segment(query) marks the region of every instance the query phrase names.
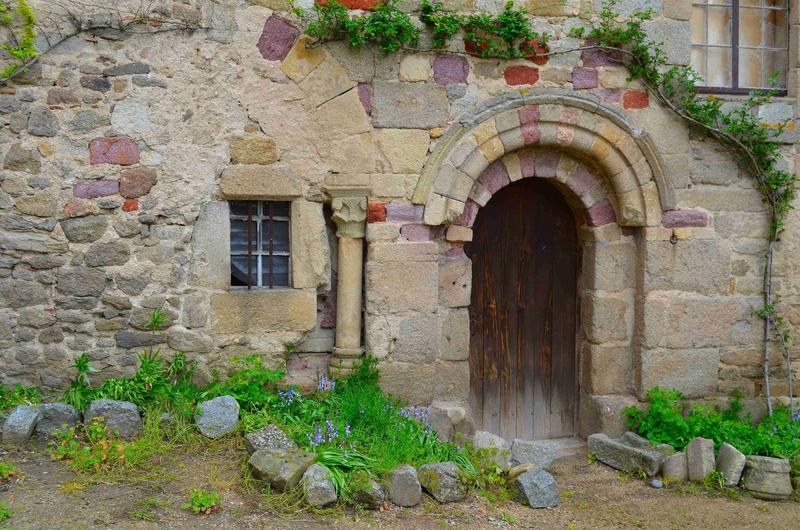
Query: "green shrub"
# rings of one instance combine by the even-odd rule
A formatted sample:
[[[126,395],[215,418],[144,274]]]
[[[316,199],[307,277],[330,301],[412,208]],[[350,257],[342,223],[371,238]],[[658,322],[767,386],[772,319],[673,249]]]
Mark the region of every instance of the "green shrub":
[[[188,502],[181,505],[182,508],[191,510],[194,514],[203,514],[208,515],[221,506],[221,497],[215,490],[207,490],[199,488],[195,488],[190,491]]]
[[[629,407],[623,413],[627,418],[628,427],[655,443],[668,443],[680,451],[695,437],[699,436],[713,440],[717,449],[724,443],[729,443],[745,454],[770,456],[790,459],[800,454],[800,421],[794,421],[788,408],[776,408],[772,416],[767,416],[754,425],[749,415],[742,415],[740,399],[734,395],[727,409],[696,404],[690,407],[677,390],[654,388],[647,393],[648,410],[641,410],[635,407]]]

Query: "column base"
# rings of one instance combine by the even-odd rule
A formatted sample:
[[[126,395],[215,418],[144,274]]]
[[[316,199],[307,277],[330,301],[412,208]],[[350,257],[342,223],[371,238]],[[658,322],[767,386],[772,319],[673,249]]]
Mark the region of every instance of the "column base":
[[[333,354],[329,366],[329,371],[337,377],[345,376],[351,374],[354,366],[359,362],[364,353],[363,348],[339,348],[337,347],[333,349]]]

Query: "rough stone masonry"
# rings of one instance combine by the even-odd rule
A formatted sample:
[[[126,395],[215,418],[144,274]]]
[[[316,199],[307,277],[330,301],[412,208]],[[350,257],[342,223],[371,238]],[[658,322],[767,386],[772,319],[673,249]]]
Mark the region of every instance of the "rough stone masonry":
[[[254,352],[274,365],[287,361],[291,381],[309,383],[332,362],[347,368],[362,351],[379,358],[384,388],[414,404],[454,403],[469,412],[471,263],[463,251],[481,208],[500,190],[523,178],[549,179],[562,191],[576,214],[581,255],[576,386],[580,432],[621,432],[618,412],[655,386],[674,387],[692,398],[722,398],[737,389],[756,413],[762,397],[760,295],[768,219],[760,195],[730,152],[691,128],[653,100],[625,69],[595,50],[534,59],[484,59],[467,54],[457,38],[447,50],[383,54],[372,48],[352,49],[340,41],[308,49],[296,21],[277,0],[155,2],[156,12],[200,27],[196,31],[79,34],[43,53],[39,62],[0,91],[0,382],[33,384],[52,391],[63,389],[73,375],[67,367],[84,351],[105,377],[132,373],[141,348],[158,344],[163,352],[184,351],[198,361],[200,378],[227,367],[231,356]],[[291,202],[291,284],[289,288],[243,290],[230,287],[230,199]],[[621,2],[622,12],[649,6],[656,16],[646,27],[676,65],[690,61],[690,0]],[[550,32],[552,52],[581,47],[569,29],[596,21],[591,3],[526,1],[524,5],[539,30]],[[789,322],[800,323],[797,213],[791,213],[775,266],[775,284]],[[767,125],[795,119],[797,64],[789,64],[789,94],[758,110]],[[59,6],[40,0],[32,2],[46,35],[61,35],[70,24]],[[73,6],[87,18],[140,4],[100,0],[89,7]],[[797,137],[792,126],[782,135],[783,167],[794,170]],[[450,8],[499,12],[502,2],[444,1]],[[149,333],[145,323],[154,308],[168,317],[163,333]],[[773,394],[787,395],[780,359],[775,359]]]

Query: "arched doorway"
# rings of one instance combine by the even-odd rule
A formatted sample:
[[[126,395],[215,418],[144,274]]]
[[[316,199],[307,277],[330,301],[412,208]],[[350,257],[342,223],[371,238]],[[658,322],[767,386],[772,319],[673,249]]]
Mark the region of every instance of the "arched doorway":
[[[559,438],[573,435],[576,431],[578,392],[576,361],[577,287],[579,251],[574,214],[559,191],[546,180],[531,178],[513,183],[496,192],[479,212],[473,227],[473,241],[464,248],[473,265],[470,317],[470,360],[471,400],[476,428],[493,432],[507,439]]]

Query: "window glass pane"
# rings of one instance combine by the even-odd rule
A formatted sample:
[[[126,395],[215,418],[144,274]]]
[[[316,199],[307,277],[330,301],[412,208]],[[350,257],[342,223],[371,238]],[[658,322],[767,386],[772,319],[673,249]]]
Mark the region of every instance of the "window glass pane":
[[[231,249],[232,253],[248,253],[248,232],[247,221],[243,220],[237,220],[233,219],[230,221],[231,225],[231,237],[230,235]],[[252,221],[252,236],[255,241],[256,236],[257,238],[256,223]],[[256,242],[254,241],[253,244],[253,252],[257,251]]]
[[[787,0],[764,0],[763,5],[770,7],[786,9],[787,7]]]
[[[706,84],[709,86],[723,87],[727,87],[731,86],[731,48],[708,48],[708,63],[707,80]]]
[[[764,11],[759,9],[754,9],[742,8],[740,11],[739,34],[739,42],[740,46],[762,46],[762,29],[761,24]]]
[[[707,15],[708,17],[708,44],[731,45],[731,25],[732,9],[728,7],[709,7]]]
[[[693,6],[691,17],[691,29],[692,35],[691,39],[694,44],[706,44],[706,31],[705,8],[701,6]]]
[[[256,216],[258,212],[257,205],[258,205],[257,201],[232,201],[229,203],[231,215],[248,215],[248,208],[252,208],[252,215]]]
[[[269,260],[272,260],[272,284],[274,287],[289,286],[289,256],[278,256],[266,257],[265,255],[264,259],[262,275],[263,279],[263,286],[270,286],[269,277]]]
[[[705,47],[692,47],[691,54],[691,65],[694,70],[699,74],[702,79],[701,84],[706,84],[705,59]]]
[[[765,46],[779,48],[787,48],[787,40],[788,26],[787,22],[786,11],[774,10],[765,11],[764,32],[764,36],[763,40]]]
[[[786,79],[787,64],[788,62],[787,51],[783,50],[766,50],[764,60],[764,87],[769,87],[768,81],[771,76],[777,72],[776,83],[776,88],[786,88],[787,84]]]
[[[231,256],[231,286],[247,286],[248,268],[248,256]],[[253,286],[257,286],[257,257],[254,255],[251,265],[252,269],[251,280]]]
[[[281,217],[289,217],[290,213],[290,203],[286,202],[272,202],[270,203],[265,203],[264,213],[265,217],[271,211],[272,216]]]
[[[750,6],[759,7],[761,4],[761,0],[740,0],[740,6]]]
[[[265,253],[270,251],[270,225],[272,232],[272,252],[289,252],[289,221],[277,221],[273,220],[271,223],[267,220],[262,222],[262,249]]]
[[[731,0],[708,0],[708,4],[713,5],[731,5]]]
[[[757,88],[761,86],[761,50],[757,49],[740,49],[739,56],[739,86],[743,88]]]

